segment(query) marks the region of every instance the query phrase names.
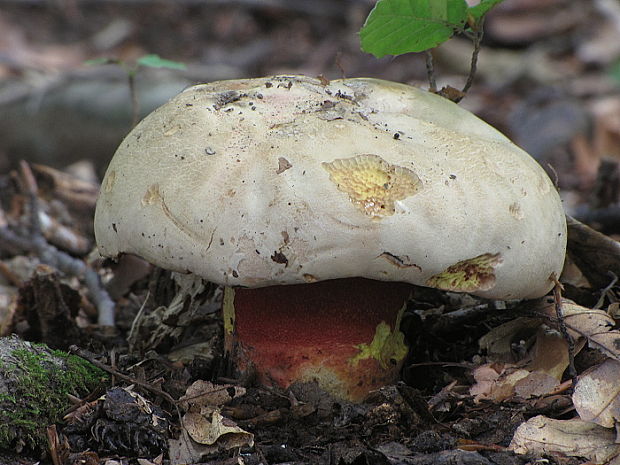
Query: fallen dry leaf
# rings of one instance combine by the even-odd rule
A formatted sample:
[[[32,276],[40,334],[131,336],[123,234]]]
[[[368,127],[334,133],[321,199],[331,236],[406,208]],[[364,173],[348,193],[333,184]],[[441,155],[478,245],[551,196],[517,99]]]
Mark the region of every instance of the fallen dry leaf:
[[[541,396],[551,393],[559,384],[563,374],[568,365],[568,350],[566,341],[557,333],[543,326],[538,331],[534,346],[528,355],[530,359],[517,364],[510,364],[492,363],[483,365],[475,369],[473,375],[476,382],[470,389],[470,394],[475,396],[476,402],[485,399],[501,402],[516,395],[525,399]],[[509,331],[516,331],[524,327],[521,323],[517,325],[510,324],[496,333],[502,334],[510,341],[514,339]],[[535,324],[541,324],[538,320]],[[486,338],[490,340],[495,338]]]
[[[215,410],[212,414],[210,419],[201,413],[188,413],[183,416],[183,425],[190,436],[193,440],[200,444],[211,446],[216,446],[216,450],[219,449],[228,450],[245,446],[253,446],[253,434],[250,433],[237,426],[235,422],[222,416],[219,411]]]
[[[179,438],[169,440],[169,454],[171,465],[180,465],[200,461],[203,457],[211,455],[223,450],[227,450],[244,447],[253,447],[254,441],[254,435],[238,427],[235,422],[222,416],[218,410],[212,412],[210,420],[202,413],[189,413],[184,416],[182,422],[184,428]]]
[[[545,373],[554,378],[559,382],[562,378],[562,376],[569,364],[568,344],[561,334],[555,331],[551,331],[545,327],[541,327],[538,331],[535,344],[532,353],[532,359],[527,368],[532,372],[537,371]]]
[[[530,361],[524,360],[519,363],[491,363],[477,368],[473,373],[476,382],[469,392],[478,400],[489,399],[499,403],[515,395],[525,398],[547,395],[557,387],[568,364],[568,344],[558,332],[548,330],[543,324],[538,330],[534,347],[529,353]],[[562,299],[563,319],[569,334],[576,343],[577,353],[586,341],[591,348],[596,349],[611,358],[620,361],[620,331],[614,329],[615,321],[603,310],[591,309],[578,305],[567,299]],[[540,324],[541,320],[521,318],[495,328],[479,340],[480,347],[487,350],[489,358],[502,361],[514,355],[511,345],[522,334],[529,332]],[[547,299],[535,310],[546,315],[549,322],[556,322],[557,318],[553,299]],[[602,396],[602,402],[609,402],[617,393],[611,387]],[[598,400],[588,393],[589,400],[583,400],[587,405]],[[614,421],[607,419],[602,425],[610,427],[614,425]],[[620,413],[614,413],[614,418],[620,417]],[[592,390],[592,382],[587,386]],[[613,380],[613,374],[608,378]]]
[[[514,393],[518,396],[525,399],[547,395],[555,390],[559,384],[558,379],[548,373],[541,371],[533,371],[525,377],[517,381],[514,386]]]
[[[484,365],[475,369],[473,374],[476,382],[470,389],[470,394],[474,396],[476,401],[487,400],[491,400],[495,402],[500,402],[517,396],[525,399],[547,395],[555,390],[559,384],[558,380],[549,374],[541,371],[528,371],[527,369],[519,368],[513,365],[503,365],[500,372],[494,371],[498,366]]]
[[[175,296],[167,305],[158,307],[151,312],[139,312],[133,321],[128,340],[132,351],[144,351],[158,346],[162,341],[167,339],[178,340],[182,333],[184,328],[188,327],[192,322],[200,305],[204,303],[204,298],[207,287],[200,277],[190,274],[172,273],[172,278],[175,282],[177,287]],[[176,321],[175,325],[166,324],[169,321]],[[146,333],[149,337],[143,337]]]
[[[527,370],[518,368],[514,365],[494,364],[488,364],[475,369],[473,373],[476,383],[470,390],[470,394],[475,396],[475,401],[486,400],[491,400],[496,402],[500,402],[514,396],[516,383],[525,378],[531,373]]]
[[[620,444],[614,443],[615,435],[612,430],[604,428],[598,425],[578,419],[564,420],[558,420],[547,418],[543,416],[536,416],[519,426],[514,435],[509,448],[518,454],[562,454],[574,457],[583,457],[597,464],[607,463],[620,454]]]
[[[161,465],[162,461],[162,455],[160,454],[156,459],[150,460],[142,458],[137,458],[137,461],[138,465]]]
[[[618,381],[620,377],[620,362],[608,358],[605,362],[589,370],[579,377],[572,397],[574,405],[581,419],[609,428],[614,427],[620,418],[620,385]]]
[[[177,439],[170,439],[168,443],[169,449],[168,453],[169,455],[171,465],[183,465],[200,461],[203,456],[209,454],[211,450],[208,446],[204,446],[197,443],[192,440],[191,439],[186,431],[182,431],[181,436]]]
[[[214,408],[223,406],[237,397],[244,395],[246,391],[243,387],[226,384],[220,385],[214,384],[208,381],[198,380],[188,387],[184,396],[179,399],[181,408],[186,411],[195,410],[199,410],[204,407]]]
[[[478,400],[486,399],[491,393],[503,369],[503,364],[495,364],[489,363],[480,366],[474,369],[472,374],[476,382],[470,389],[470,395],[474,396]]]
[[[620,361],[620,331],[613,329],[615,322],[605,311],[596,309],[591,309],[578,305],[567,299],[562,299],[562,307],[565,325],[570,336],[576,341],[583,339],[587,340],[589,347],[600,351],[609,357]],[[551,321],[556,321],[556,314],[553,302],[548,302],[537,309],[547,315]]]
[[[492,329],[479,339],[479,347],[486,352],[488,357],[495,361],[502,362],[514,362],[514,352],[512,344],[518,334],[522,334],[527,333],[534,334],[543,320],[540,319],[520,317],[509,321]]]

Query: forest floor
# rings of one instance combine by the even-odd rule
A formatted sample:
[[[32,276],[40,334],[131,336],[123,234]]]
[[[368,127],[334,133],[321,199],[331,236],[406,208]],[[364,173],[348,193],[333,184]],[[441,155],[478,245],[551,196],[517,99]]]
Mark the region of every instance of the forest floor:
[[[494,302],[419,287],[409,303],[401,327],[411,348],[399,382],[371,394],[364,403],[354,404],[332,398],[311,384],[297,385],[286,391],[258,386],[249,379],[234,379],[224,355],[220,289],[208,285],[196,300],[174,314],[174,321],[160,319],[179,291],[171,274],[132,256],[113,263],[95,254],[93,216],[101,176],[117,145],[130,128],[132,110],[125,71],[117,66],[84,66],[84,61],[102,56],[115,57],[129,64],[148,52],[187,64],[186,71],[140,70],[136,76],[142,116],[191,83],[288,73],[336,78],[367,75],[427,87],[424,56],[412,55],[378,60],[360,52],[357,33],[373,3],[365,0],[292,0],[216,2],[93,1],[5,1],[0,16],[0,333],[75,353],[100,365],[108,379],[92,392],[81,392],[36,447],[22,437],[0,445],[0,464],[172,464],[189,463],[267,465],[499,464],[574,464],[611,462],[620,452],[613,427],[617,425],[617,408],[605,422],[585,416],[576,399],[574,382],[593,372],[613,387],[619,371],[599,374],[620,357],[616,338],[618,309],[620,206],[620,7],[614,1],[544,0],[507,0],[489,16],[475,85],[461,104],[502,131],[536,158],[558,185],[567,213],[605,236],[577,222],[571,223],[563,295],[527,302]],[[215,445],[206,446],[189,439],[189,420],[181,422],[189,386],[216,406],[208,428],[220,428]],[[463,86],[472,49],[466,40],[454,39],[433,52],[440,85]],[[98,325],[99,296],[86,275],[97,274],[114,304],[116,317],[113,328]],[[543,442],[556,445],[540,448],[534,435],[514,439],[516,429],[535,418],[557,426]],[[614,406],[620,402],[615,387],[588,400]],[[603,342],[589,325],[593,319],[611,336]],[[557,302],[563,302],[566,320],[559,324],[555,315]],[[560,334],[568,328],[573,346]],[[216,396],[224,385],[229,397]]]

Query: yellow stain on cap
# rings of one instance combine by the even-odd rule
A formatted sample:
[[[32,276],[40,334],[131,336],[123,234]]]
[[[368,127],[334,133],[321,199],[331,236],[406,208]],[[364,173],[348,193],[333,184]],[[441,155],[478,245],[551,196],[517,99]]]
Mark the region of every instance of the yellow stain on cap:
[[[154,184],[149,186],[141,200],[142,205],[144,206],[156,204],[162,200],[158,184]]]
[[[110,170],[106,176],[106,177],[104,181],[104,189],[105,193],[109,193],[113,190],[114,184],[116,180],[116,171],[114,170]]]
[[[499,253],[494,254],[486,253],[476,257],[457,262],[456,264],[452,265],[442,272],[433,276],[426,281],[427,286],[449,291],[464,292],[485,291],[491,289],[495,284],[496,278],[494,272],[495,268],[500,265],[503,261]]]
[[[395,211],[395,202],[406,198],[418,192],[422,186],[420,179],[412,170],[389,163],[377,155],[369,154],[364,154],[344,159],[337,159],[332,162],[323,162],[322,167],[327,170],[331,181],[335,183],[338,189],[348,195],[352,203],[363,213],[373,218],[378,218],[393,215]]]

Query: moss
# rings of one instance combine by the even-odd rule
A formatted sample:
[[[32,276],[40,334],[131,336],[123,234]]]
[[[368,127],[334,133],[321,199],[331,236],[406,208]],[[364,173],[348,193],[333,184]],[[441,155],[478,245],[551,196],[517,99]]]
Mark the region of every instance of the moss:
[[[94,386],[100,384],[103,378],[107,378],[105,372],[83,359],[74,355],[65,353],[61,351],[54,350],[50,353],[59,359],[64,360],[67,366],[66,375],[69,375],[63,380],[68,381],[66,388],[69,389],[73,387],[77,387],[83,391],[88,391]]]
[[[4,385],[10,394],[0,392],[0,449],[14,446],[17,440],[29,448],[37,448],[44,444],[46,426],[61,421],[64,411],[70,406],[68,394],[79,396],[86,394],[104,381],[106,377],[105,373],[81,358],[59,351],[52,351],[44,346],[29,345],[22,343],[18,347],[11,351],[0,366],[0,375],[3,379]]]

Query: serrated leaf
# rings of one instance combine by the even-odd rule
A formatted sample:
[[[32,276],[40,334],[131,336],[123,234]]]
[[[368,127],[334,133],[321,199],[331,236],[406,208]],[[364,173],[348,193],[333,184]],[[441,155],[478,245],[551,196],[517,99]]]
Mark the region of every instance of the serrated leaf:
[[[479,4],[473,7],[468,8],[468,12],[477,22],[491,9],[495,6],[504,0],[481,0]]]
[[[141,66],[149,67],[154,68],[163,68],[181,70],[186,70],[186,65],[180,62],[164,59],[160,57],[156,54],[149,54],[141,57],[137,60],[137,64]]]
[[[464,0],[379,0],[369,15],[360,32],[361,44],[363,50],[379,58],[386,55],[398,55],[411,52],[420,52],[434,47],[447,40],[454,34],[455,30],[462,28],[467,18],[467,5]]]

